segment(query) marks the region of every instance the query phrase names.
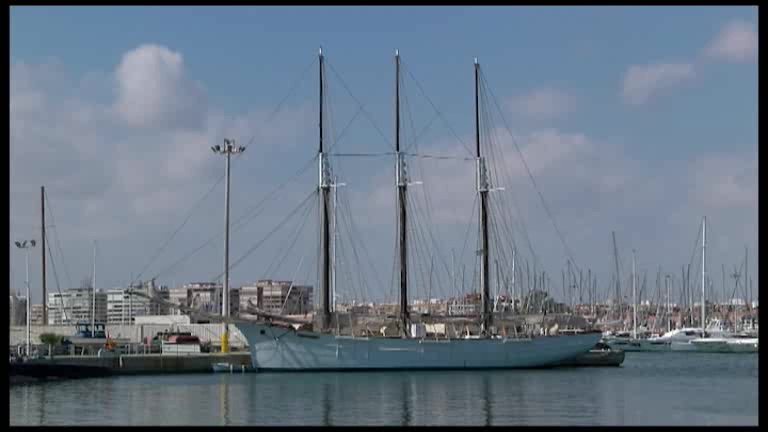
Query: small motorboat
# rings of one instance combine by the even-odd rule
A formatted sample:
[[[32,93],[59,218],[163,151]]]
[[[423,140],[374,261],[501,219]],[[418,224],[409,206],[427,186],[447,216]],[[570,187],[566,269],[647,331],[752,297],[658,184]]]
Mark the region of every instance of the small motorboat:
[[[598,342],[591,350],[575,357],[564,361],[558,362],[555,366],[619,366],[624,362],[625,354],[624,350],[612,348],[603,342]]]
[[[234,366],[230,363],[223,362],[219,362],[212,365],[213,372],[233,372],[234,368]]]

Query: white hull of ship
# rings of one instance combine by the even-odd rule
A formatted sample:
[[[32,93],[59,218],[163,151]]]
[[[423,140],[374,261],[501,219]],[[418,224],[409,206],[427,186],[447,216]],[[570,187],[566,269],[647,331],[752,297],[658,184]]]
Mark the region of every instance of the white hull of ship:
[[[642,339],[632,340],[634,339],[624,340],[615,339],[613,340],[606,340],[605,343],[613,349],[619,349],[628,352],[661,352],[670,351],[670,342],[654,342],[646,339]]]
[[[694,352],[717,353],[758,353],[758,339],[732,339],[718,338],[716,339],[696,339],[689,342],[673,342],[670,347],[672,351]]]
[[[732,341],[729,341],[729,346],[730,352],[744,352],[757,353],[759,349],[759,342],[758,338],[750,338],[748,339],[740,339]]]
[[[419,339],[339,336],[300,331],[260,322],[236,324],[247,340],[250,348],[253,367],[258,370],[273,371],[344,370],[445,369],[480,369],[545,367],[589,351],[602,338],[600,333],[586,333],[571,335],[543,336],[526,339]]]
[[[613,349],[618,349],[628,352],[667,352],[671,351],[680,352],[694,352],[727,353],[758,352],[758,339],[718,339],[700,339],[689,341],[677,341],[655,342],[648,340],[611,340],[604,342]]]

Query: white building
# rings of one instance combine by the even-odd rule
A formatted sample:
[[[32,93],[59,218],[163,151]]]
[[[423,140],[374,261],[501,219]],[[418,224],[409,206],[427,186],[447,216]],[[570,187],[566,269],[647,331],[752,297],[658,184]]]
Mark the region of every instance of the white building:
[[[260,281],[255,284],[244,285],[240,288],[239,297],[239,310],[243,312],[247,312],[249,301],[253,304],[258,306],[261,302],[261,297],[263,285],[259,285],[265,281]]]
[[[246,310],[249,300],[259,308],[271,313],[287,315],[302,315],[312,312],[313,302],[313,286],[296,285],[289,281],[259,280],[254,284],[241,287],[240,294],[240,305],[242,310]]]
[[[448,315],[455,316],[460,316],[477,314],[479,311],[479,305],[472,303],[453,303],[448,306]]]
[[[94,290],[90,288],[77,288],[67,290],[61,293],[57,292],[50,292],[48,295],[48,325],[59,325],[74,324],[78,322],[90,322],[92,319],[93,301]],[[98,323],[104,323],[107,319],[107,293],[100,290],[96,290],[95,295],[95,321]]]
[[[189,307],[189,290],[185,285],[180,287],[174,287],[169,289],[169,301],[174,304],[184,307]],[[179,315],[183,313],[180,310],[176,308],[171,308],[170,313],[172,315]]]
[[[134,319],[136,325],[154,324],[165,325],[187,325],[191,324],[191,320],[189,316],[183,315],[147,315],[145,316],[136,316]]]
[[[170,289],[170,293],[169,300],[174,303],[209,314],[220,314],[223,291],[221,284],[213,282],[192,282],[182,286]],[[230,287],[229,294],[229,311],[231,316],[235,316],[239,313],[240,307],[240,289]]]
[[[43,304],[31,304],[31,315],[30,326],[41,326],[45,324],[43,317]]]
[[[745,300],[741,298],[733,298],[729,300],[727,304],[735,306],[745,306],[746,304]],[[694,306],[700,306],[700,303],[694,303]]]
[[[22,326],[26,325],[26,305],[27,301],[26,297],[22,296],[18,296],[11,294],[9,302],[9,318],[10,326]]]
[[[168,306],[139,295],[133,295],[124,288],[111,289],[107,291],[106,307],[107,311],[106,316],[108,324],[132,324],[137,316],[158,315],[168,315]],[[161,299],[162,300],[169,301],[169,289],[165,286],[156,287],[153,280],[140,286],[133,286],[132,291],[141,291],[143,294]]]

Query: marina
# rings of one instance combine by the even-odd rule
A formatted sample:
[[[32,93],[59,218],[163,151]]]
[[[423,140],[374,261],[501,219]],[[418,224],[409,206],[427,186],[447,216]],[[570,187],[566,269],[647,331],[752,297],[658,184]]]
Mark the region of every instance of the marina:
[[[757,9],[742,6],[713,9],[594,8],[286,7],[210,8],[11,8],[11,193],[9,313],[9,393],[11,426],[694,426],[758,425],[759,292],[756,131]],[[198,31],[217,27],[215,38]]]

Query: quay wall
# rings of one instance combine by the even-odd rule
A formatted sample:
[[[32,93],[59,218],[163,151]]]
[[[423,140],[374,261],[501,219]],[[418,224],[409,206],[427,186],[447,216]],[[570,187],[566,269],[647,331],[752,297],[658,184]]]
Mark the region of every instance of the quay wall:
[[[213,346],[219,346],[222,333],[224,329],[222,324],[141,324],[139,325],[106,325],[106,331],[111,338],[126,339],[133,343],[141,343],[145,337],[151,338],[160,332],[171,329],[181,331],[190,332],[199,338],[202,343],[209,343]],[[76,330],[75,326],[69,325],[60,325],[58,326],[32,326],[30,331],[31,343],[36,345],[41,343],[39,338],[42,333],[52,333],[65,336],[72,336]],[[233,348],[247,348],[247,342],[245,338],[235,325],[229,325],[229,345]],[[25,344],[26,340],[26,326],[10,326],[9,345]]]
[[[239,372],[251,369],[251,362],[250,353],[243,353],[178,354],[180,355],[146,354],[120,355],[106,357],[88,356],[55,356],[51,359],[37,359],[27,360],[32,364],[52,364],[86,366],[109,368],[114,375],[153,374],[212,372],[212,366],[216,363],[229,363],[233,365],[233,372]]]

